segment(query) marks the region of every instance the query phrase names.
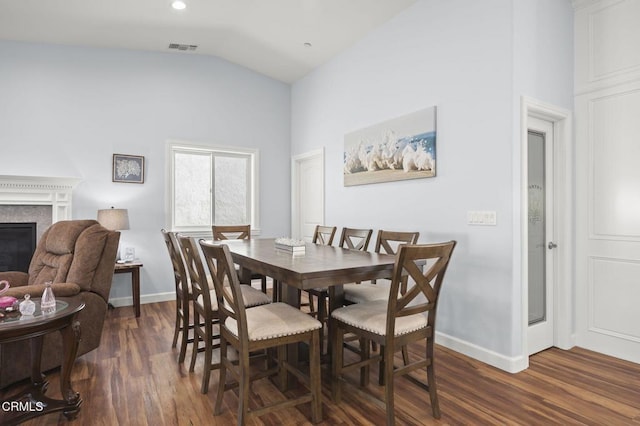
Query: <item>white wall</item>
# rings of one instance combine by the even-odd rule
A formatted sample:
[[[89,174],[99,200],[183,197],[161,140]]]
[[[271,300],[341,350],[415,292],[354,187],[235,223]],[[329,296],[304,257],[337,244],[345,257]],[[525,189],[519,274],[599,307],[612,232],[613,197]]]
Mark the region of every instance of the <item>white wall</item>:
[[[326,150],[326,223],[331,225],[421,231],[421,243],[454,239],[458,242],[442,293],[438,323],[439,340],[508,370],[520,353],[520,283],[514,280],[518,251],[513,248],[515,207],[519,201],[513,191],[513,179],[520,171],[513,163],[515,147],[518,143],[514,110],[514,72],[521,70],[515,66],[514,41],[514,8],[512,0],[491,0],[479,2],[471,0],[422,0],[369,35],[348,51],[294,84],[292,91],[292,154],[297,155],[324,146]],[[346,133],[432,105],[438,106],[437,174],[434,178],[344,188],[342,181],[343,138]],[[493,210],[497,212],[497,227],[468,226],[466,222],[468,210]],[[540,93],[533,78],[524,77],[518,88],[531,88],[534,96]],[[548,25],[554,26],[572,21],[570,16]],[[572,72],[560,63],[563,76]],[[538,85],[546,89],[548,84],[544,80]]]
[[[286,235],[290,226],[290,196],[283,188],[289,188],[290,116],[290,86],[219,59],[192,55],[0,42],[0,154],[3,175],[69,176],[83,179],[74,192],[73,218],[95,218],[97,209],[113,206],[129,209],[131,230],[122,232],[122,244],[135,247],[136,254],[145,265],[142,271],[142,301],[150,301],[163,292],[174,298],[172,273],[160,231],[165,225],[165,148],[167,139],[172,139],[255,148],[260,150],[260,192],[262,236]],[[141,185],[111,182],[112,153],[143,155],[146,161],[145,183]],[[129,275],[117,275],[110,295],[115,298],[131,298]]]

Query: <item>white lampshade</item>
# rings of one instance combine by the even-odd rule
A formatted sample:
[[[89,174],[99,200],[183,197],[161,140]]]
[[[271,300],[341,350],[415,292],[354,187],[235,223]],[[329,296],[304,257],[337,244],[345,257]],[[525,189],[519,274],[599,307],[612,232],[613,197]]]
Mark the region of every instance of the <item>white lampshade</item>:
[[[110,230],[128,230],[129,226],[128,209],[116,209],[112,207],[109,209],[104,209],[98,210],[97,216],[97,220],[101,225]]]

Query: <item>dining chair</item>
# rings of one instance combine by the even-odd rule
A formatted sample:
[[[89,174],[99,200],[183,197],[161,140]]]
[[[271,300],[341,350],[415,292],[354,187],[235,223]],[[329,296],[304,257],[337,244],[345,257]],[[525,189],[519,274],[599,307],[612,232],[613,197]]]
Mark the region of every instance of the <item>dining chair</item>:
[[[220,346],[213,342],[219,338],[219,310],[215,287],[210,277],[206,274],[204,264],[197,244],[191,237],[179,235],[178,239],[185,263],[192,289],[194,342],[189,371],[194,372],[197,353],[201,352],[205,353],[203,368],[203,375],[201,389],[201,393],[206,394],[208,391],[211,371],[221,368],[219,362],[214,362],[213,351]],[[243,285],[241,290],[245,306],[255,306],[271,302],[270,298],[262,292],[247,285]]]
[[[372,229],[359,229],[343,227],[341,235],[339,245],[339,247],[356,250],[366,251],[368,247],[373,231]]]
[[[385,300],[388,298],[389,286],[377,285],[377,280],[373,280],[369,283],[349,284],[344,285],[344,297],[346,302],[350,304],[355,303],[359,303],[376,300]],[[416,244],[420,235],[419,232],[402,232],[379,230],[375,246],[375,252],[395,255],[400,244]],[[407,276],[404,276],[400,289],[401,294],[405,294],[407,284],[406,282]]]
[[[313,244],[332,245],[335,234],[338,228],[334,226],[328,226],[316,225],[316,226],[312,240]]]
[[[371,283],[352,283],[344,285],[344,294],[345,304],[349,304],[360,303],[377,300],[386,300],[389,296],[389,286],[377,284],[377,280],[371,280]],[[395,255],[400,244],[416,244],[419,237],[419,232],[402,232],[379,230],[378,233],[375,248],[375,252]],[[405,294],[407,286],[407,275],[403,275],[400,287],[400,294]],[[406,366],[409,362],[408,348],[402,345],[402,355]],[[377,344],[373,341],[372,349],[377,351]],[[381,385],[384,378],[381,374],[379,378]]]
[[[221,241],[233,239],[251,239],[250,225],[212,225],[213,241]],[[261,283],[261,289],[263,293],[267,294],[267,277],[261,274],[251,274],[251,280],[260,279]]]
[[[192,298],[191,295],[191,286],[188,280],[182,255],[178,245],[175,233],[162,229],[161,232],[166,245],[172,265],[174,277],[176,298],[176,304],[174,334],[172,344],[172,348],[176,347],[179,335],[181,335],[178,362],[183,363],[186,355],[186,351],[188,343],[193,343],[193,338],[189,338],[189,330],[193,328],[193,324],[190,323]]]
[[[325,288],[314,288],[306,291],[308,299],[309,313],[314,316],[316,316],[323,326],[321,333],[320,348],[321,354],[324,354],[324,337],[326,329],[328,290]],[[316,225],[313,237],[312,236],[312,243],[331,246],[333,242],[337,228],[336,226],[326,226]],[[314,298],[317,300],[317,310],[314,305]],[[301,293],[299,292],[299,298]]]
[[[340,239],[339,247],[353,250],[366,251],[368,247],[373,231],[372,229],[343,228]],[[323,325],[322,334],[324,337],[326,328],[328,316],[328,303],[329,293],[327,288],[309,289],[308,291],[310,303],[311,314],[315,315]],[[314,296],[317,300],[317,312],[313,307],[312,301]],[[324,354],[324,338],[321,345]]]
[[[335,403],[340,403],[341,398],[343,375],[346,371],[360,369],[360,386],[368,386],[369,366],[374,363],[380,363],[384,376],[384,402],[386,406],[386,425],[394,425],[394,379],[421,368],[426,368],[427,384],[420,382],[413,376],[407,377],[428,390],[434,419],[441,418],[437,393],[434,361],[434,345],[436,316],[438,299],[447,267],[456,242],[452,241],[444,243],[400,246],[395,260],[388,300],[379,300],[349,305],[337,309],[332,312],[330,320],[334,331],[332,335],[332,396]],[[394,354],[403,346],[416,341],[425,341],[425,357],[418,359],[403,367],[394,367]],[[343,344],[345,332],[355,334],[361,341],[361,355],[358,361],[345,365],[343,357],[344,351]],[[400,294],[400,289],[405,273],[412,279],[412,284],[405,294]],[[369,342],[376,342],[380,347],[379,353],[372,357],[369,347]],[[426,262],[429,266],[425,273],[415,262]]]
[[[321,380],[319,344],[321,324],[314,318],[289,305],[279,302],[258,306],[247,310],[243,298],[239,281],[228,246],[224,244],[212,244],[200,239],[200,244],[216,289],[217,303],[220,320],[220,369],[219,382],[214,411],[214,416],[222,413],[224,391],[238,387],[238,425],[244,425],[249,416],[258,416],[311,401],[311,419],[315,423],[322,421],[321,404]],[[309,393],[287,400],[278,402],[255,409],[249,409],[249,393],[251,381],[278,374],[278,382],[282,390],[286,384],[287,371],[292,373],[309,387]],[[309,374],[306,375],[285,360],[286,344],[308,343],[309,347]],[[275,367],[250,375],[250,353],[277,347],[277,362]],[[238,352],[238,361],[231,360],[228,355],[228,344]],[[226,383],[227,372],[235,378],[234,382]]]

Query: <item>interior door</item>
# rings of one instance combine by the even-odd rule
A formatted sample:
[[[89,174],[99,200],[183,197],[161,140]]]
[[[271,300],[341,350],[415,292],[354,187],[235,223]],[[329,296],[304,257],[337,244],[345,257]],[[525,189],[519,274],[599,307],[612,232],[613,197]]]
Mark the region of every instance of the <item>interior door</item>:
[[[554,288],[555,266],[554,256],[556,245],[554,238],[554,220],[553,127],[551,122],[529,117],[527,147],[528,229],[528,342],[529,354],[537,353],[554,345]]]
[[[630,86],[620,85],[576,97],[576,116],[583,118],[576,123],[576,262],[576,316],[577,344],[588,349],[640,363],[640,278],[640,177],[638,136],[640,132],[640,81]]]
[[[311,242],[316,225],[320,225],[324,224],[324,154],[322,150],[319,150],[293,157],[292,172],[292,237],[298,239],[303,239],[306,241]]]

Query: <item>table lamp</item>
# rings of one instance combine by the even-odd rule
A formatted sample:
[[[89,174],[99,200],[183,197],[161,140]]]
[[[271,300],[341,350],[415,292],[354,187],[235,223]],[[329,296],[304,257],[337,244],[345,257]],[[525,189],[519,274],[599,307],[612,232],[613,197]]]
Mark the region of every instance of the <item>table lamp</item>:
[[[129,226],[128,209],[116,209],[112,206],[111,208],[98,210],[97,217],[97,221],[104,227],[110,230],[118,231],[131,229]],[[127,248],[127,255],[131,254],[131,259],[124,259],[131,261],[135,259],[133,248]],[[121,260],[120,249],[118,249],[118,260]]]

